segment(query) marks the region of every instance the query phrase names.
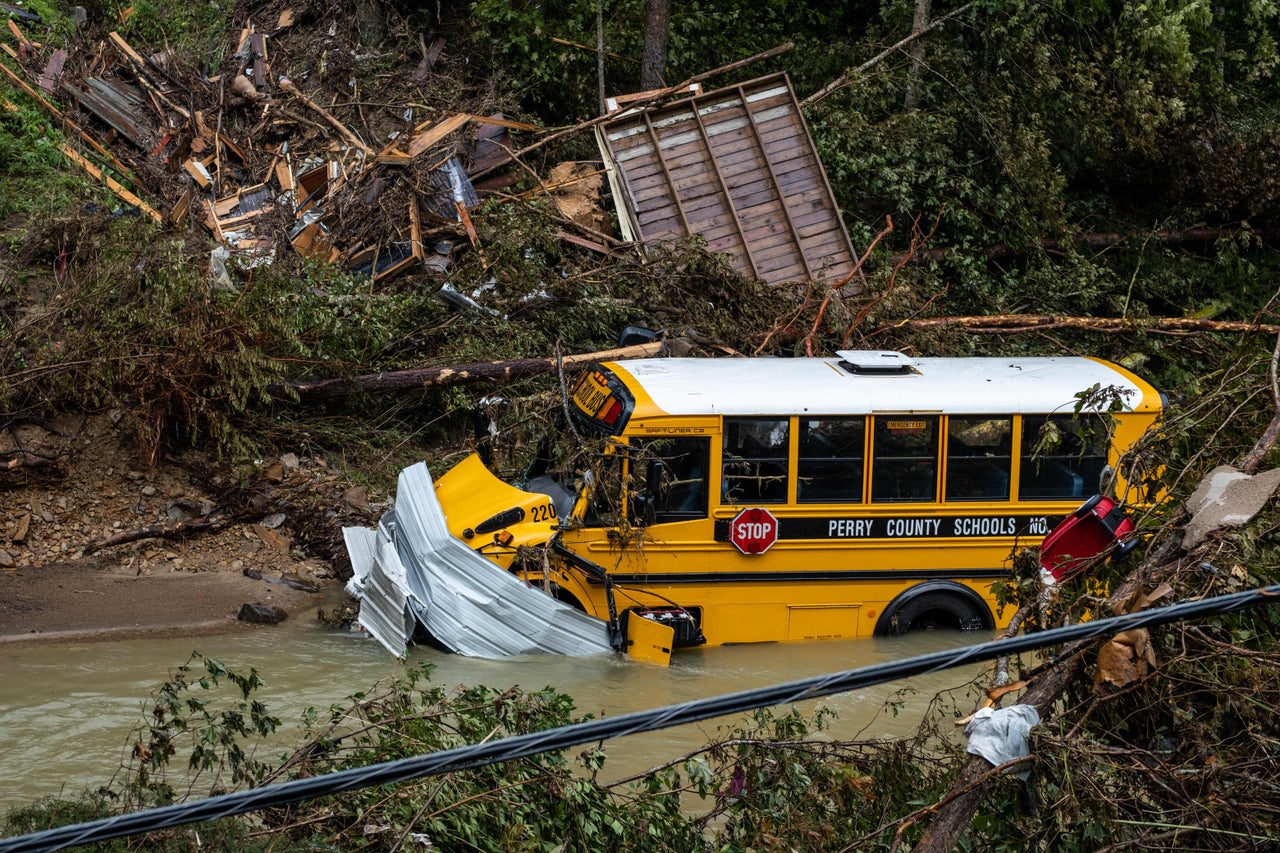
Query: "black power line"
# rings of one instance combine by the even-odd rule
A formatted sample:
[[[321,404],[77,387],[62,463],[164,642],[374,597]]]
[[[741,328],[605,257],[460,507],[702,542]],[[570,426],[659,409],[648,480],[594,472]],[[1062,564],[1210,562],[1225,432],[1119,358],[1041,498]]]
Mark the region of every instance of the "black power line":
[[[531,733],[263,787],[1,839],[0,853],[37,853],[242,814],[357,789],[469,769],[608,739],[690,723],[769,706],[808,700],[1030,650],[1137,629],[1280,603],[1280,584],[1267,587],[1117,616],[826,675]]]

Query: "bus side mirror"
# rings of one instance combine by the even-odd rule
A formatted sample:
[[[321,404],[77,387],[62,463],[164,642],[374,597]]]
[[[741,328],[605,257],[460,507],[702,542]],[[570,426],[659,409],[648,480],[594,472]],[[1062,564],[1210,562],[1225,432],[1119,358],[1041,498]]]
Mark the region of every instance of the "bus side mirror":
[[[663,476],[667,468],[664,462],[660,460],[651,460],[648,465],[646,471],[646,485],[645,490],[650,499],[655,501],[663,491]]]
[[[662,492],[662,484],[664,471],[666,467],[661,460],[651,460],[645,468],[645,484],[643,490],[631,495],[631,515],[633,523],[643,526],[647,526],[654,523],[656,518],[656,513]]]

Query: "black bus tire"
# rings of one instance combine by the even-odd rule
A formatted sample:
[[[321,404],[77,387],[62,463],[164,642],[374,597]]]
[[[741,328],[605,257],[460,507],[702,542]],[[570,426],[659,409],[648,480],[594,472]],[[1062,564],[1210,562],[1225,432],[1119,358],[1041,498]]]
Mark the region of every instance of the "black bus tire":
[[[966,631],[994,629],[994,621],[987,605],[971,590],[958,584],[947,583],[916,590],[908,590],[894,599],[880,616],[874,632],[879,636],[892,636],[920,630],[949,629]]]

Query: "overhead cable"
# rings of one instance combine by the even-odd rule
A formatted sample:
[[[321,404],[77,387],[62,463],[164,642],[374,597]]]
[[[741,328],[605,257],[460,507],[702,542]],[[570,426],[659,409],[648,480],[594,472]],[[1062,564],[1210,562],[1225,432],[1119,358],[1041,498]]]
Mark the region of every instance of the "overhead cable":
[[[922,674],[941,671],[999,657],[1132,630],[1234,612],[1280,602],[1280,584],[1227,595],[1185,602],[1117,616],[815,677],[540,731],[327,774],[56,828],[0,840],[0,853],[37,853],[242,814],[377,785],[390,784],[522,758],[594,742],[691,723],[770,706],[810,700]]]

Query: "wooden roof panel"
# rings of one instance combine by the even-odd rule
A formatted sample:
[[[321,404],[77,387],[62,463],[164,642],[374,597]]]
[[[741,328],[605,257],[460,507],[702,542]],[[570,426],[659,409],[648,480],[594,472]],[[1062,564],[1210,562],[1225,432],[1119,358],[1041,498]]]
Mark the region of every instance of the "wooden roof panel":
[[[598,136],[619,205],[619,217],[629,238],[645,242],[672,240],[693,233],[705,237],[710,251],[731,252],[736,270],[774,284],[820,277],[842,279],[853,269],[855,255],[786,74],[775,74],[643,112],[626,112],[600,126]]]

